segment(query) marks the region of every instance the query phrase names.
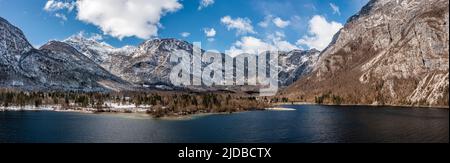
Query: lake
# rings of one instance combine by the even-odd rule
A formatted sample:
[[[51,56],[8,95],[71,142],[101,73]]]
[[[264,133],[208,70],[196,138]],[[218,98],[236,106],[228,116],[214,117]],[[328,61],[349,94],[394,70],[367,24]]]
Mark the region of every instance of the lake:
[[[91,114],[64,112],[41,111],[37,112],[30,111],[16,112],[0,112],[0,142],[27,143],[150,143],[360,143],[388,143],[392,142],[411,143],[423,143],[428,142],[449,143],[449,109],[403,108],[392,107],[340,106],[291,105],[285,107],[296,109],[292,111],[256,111],[231,114],[200,116],[187,120],[163,120],[130,115],[116,114]]]

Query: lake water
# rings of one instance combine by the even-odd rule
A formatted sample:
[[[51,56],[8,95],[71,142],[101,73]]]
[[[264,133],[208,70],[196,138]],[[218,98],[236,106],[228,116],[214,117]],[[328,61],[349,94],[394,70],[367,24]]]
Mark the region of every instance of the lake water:
[[[125,143],[216,143],[293,143],[375,142],[449,142],[449,109],[425,109],[382,107],[351,107],[294,105],[286,107],[297,109],[293,111],[259,111],[219,115],[201,116],[188,120],[166,120],[109,114],[94,114],[51,112],[0,112],[0,142],[22,142],[57,143],[62,142],[66,143],[77,142],[87,143],[91,142],[102,143],[114,142]]]

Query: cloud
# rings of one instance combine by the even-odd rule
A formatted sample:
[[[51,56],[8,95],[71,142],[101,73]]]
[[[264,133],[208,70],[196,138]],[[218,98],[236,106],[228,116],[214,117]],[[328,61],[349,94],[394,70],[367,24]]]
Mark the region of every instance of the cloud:
[[[204,28],[204,32],[207,37],[209,37],[206,39],[210,42],[211,42],[215,41],[216,31],[214,28]]]
[[[183,7],[177,0],[132,0],[134,1],[126,0],[77,0],[76,5],[78,10],[77,19],[98,26],[104,33],[120,39],[133,36],[144,39],[148,39],[154,36],[157,36],[158,28],[161,27],[159,21],[165,14],[177,11]]]
[[[216,33],[216,32],[214,28],[204,28],[204,32],[207,37],[215,37]]]
[[[329,4],[333,11],[333,14],[336,14],[341,15],[340,8],[336,5],[332,3]]]
[[[55,16],[56,17],[62,19],[63,21],[67,21],[68,20],[66,16],[66,15],[60,13],[56,13]]]
[[[272,15],[267,15],[264,19],[264,20],[258,23],[259,26],[265,28],[270,27],[268,26],[272,23],[279,28],[284,28],[290,25],[291,23],[290,21],[281,19],[280,17],[275,17]]]
[[[88,39],[99,41],[105,40],[104,39],[104,38],[101,34],[95,33],[96,34],[91,34],[91,35]]]
[[[275,33],[267,36],[266,40],[262,40],[254,37],[248,36],[242,37],[241,40],[236,41],[226,53],[227,54],[234,57],[243,53],[254,54],[259,54],[266,51],[290,51],[295,49],[299,49],[297,46],[292,44],[285,40],[284,39],[285,35],[281,32],[275,32]]]
[[[198,10],[201,10],[209,6],[214,4],[216,2],[213,0],[200,0],[200,4],[198,8]]]
[[[284,32],[280,31],[277,31],[273,34],[271,34],[267,36],[266,40],[268,40],[273,45],[275,50],[282,51],[290,51],[296,49],[301,49],[295,45],[290,43],[291,42],[286,41],[285,38],[286,36]]]
[[[247,18],[243,18],[237,17],[239,18],[234,19],[229,16],[224,16],[226,17],[221,18],[221,23],[227,26],[227,29],[230,30],[234,29],[237,30],[237,35],[244,35],[248,33],[254,34],[255,33],[256,33],[253,28],[251,20]]]
[[[69,11],[72,11],[76,5],[74,1],[72,2],[64,2],[53,0],[48,0],[44,7],[44,10],[48,12],[51,12],[66,9]]]
[[[273,16],[271,15],[267,15],[264,19],[264,20],[257,24],[261,27],[266,28],[269,26],[273,19]]]
[[[303,7],[310,10],[315,11],[317,11],[317,7],[313,4],[309,3],[308,4],[304,4]]]
[[[307,29],[307,25],[304,24],[307,24],[309,20],[303,18],[297,15],[295,15],[291,17],[290,21],[291,23],[290,22],[290,27],[294,30],[298,32],[301,31],[306,31]]]
[[[192,34],[188,32],[183,32],[179,34],[181,35],[181,36],[185,38],[190,36]]]
[[[282,18],[276,17],[278,18],[273,19],[273,23],[278,27],[280,28],[284,28],[288,26],[290,23],[290,21],[286,21],[281,19]]]
[[[70,37],[83,38],[89,40],[97,41],[101,41],[105,39],[104,38],[103,35],[96,33],[92,33],[88,34],[84,31],[80,31],[80,32]]]
[[[317,15],[316,14],[309,22],[309,32],[308,30],[309,35],[303,36],[303,38],[297,41],[298,46],[299,45],[305,45],[309,47],[310,49],[314,48],[321,51],[322,50],[326,48],[332,40],[334,36],[343,26],[341,23],[336,22],[332,21],[333,22],[328,22],[324,17]]]
[[[254,37],[248,36],[244,36],[246,37],[242,37],[241,40],[238,41],[234,43],[230,49],[226,51],[226,55],[227,54],[234,57],[235,56],[245,53],[254,54],[258,54],[272,49],[272,47],[271,45],[266,43],[261,40]]]
[[[275,36],[279,38],[285,38],[285,36],[284,32],[278,31],[276,31],[274,35]]]
[[[54,0],[48,0],[45,5],[43,9],[47,12],[52,13],[62,10],[66,10],[69,12],[70,12],[75,8],[76,4],[76,2],[75,1],[69,2],[65,1],[65,2]],[[52,15],[62,20],[61,23],[65,23],[63,22],[68,20],[68,19],[66,15],[60,12],[59,12]]]

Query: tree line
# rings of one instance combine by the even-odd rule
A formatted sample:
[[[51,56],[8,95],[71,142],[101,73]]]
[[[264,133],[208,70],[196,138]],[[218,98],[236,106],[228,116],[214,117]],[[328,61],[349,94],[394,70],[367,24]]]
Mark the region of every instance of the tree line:
[[[132,105],[136,107],[143,107],[148,109],[148,113],[159,117],[169,115],[186,115],[198,113],[234,112],[247,110],[262,109],[269,106],[272,99],[243,95],[239,95],[228,93],[185,93],[173,92],[169,93],[165,92],[132,92],[110,93],[91,93],[69,92],[36,92],[8,91],[0,90],[0,107],[19,107],[32,106],[36,107],[47,106],[59,106],[63,109],[92,108],[100,112],[106,112],[111,111],[109,104],[113,103],[116,105]]]

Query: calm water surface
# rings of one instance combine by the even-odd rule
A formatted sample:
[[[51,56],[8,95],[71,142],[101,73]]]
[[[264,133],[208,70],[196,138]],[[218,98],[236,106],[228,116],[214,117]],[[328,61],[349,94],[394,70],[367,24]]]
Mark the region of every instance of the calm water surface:
[[[161,120],[128,116],[105,114],[64,113],[58,112],[0,112],[0,142],[16,142],[21,143],[26,142],[51,143],[90,142],[103,143],[108,142],[131,143],[139,142],[150,143],[216,143],[302,143],[365,142],[440,142],[449,143],[449,109],[426,109],[379,107],[347,107],[325,106],[308,106],[294,105],[285,107],[295,108],[295,111],[260,111],[239,113],[227,115],[217,115],[203,116],[188,120]]]

